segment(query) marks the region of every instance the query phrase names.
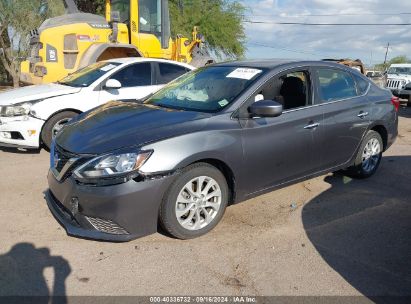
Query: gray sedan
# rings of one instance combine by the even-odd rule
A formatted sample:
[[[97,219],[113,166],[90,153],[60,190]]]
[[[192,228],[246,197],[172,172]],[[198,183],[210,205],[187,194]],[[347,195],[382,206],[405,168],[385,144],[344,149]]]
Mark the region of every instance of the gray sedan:
[[[226,207],[284,186],[340,169],[352,177],[367,178],[376,173],[383,152],[391,146],[397,135],[399,101],[389,91],[378,87],[359,73],[342,65],[326,62],[277,61],[271,60],[222,63],[198,69],[182,76],[144,101],[133,100],[112,102],[80,115],[70,122],[57,136],[51,148],[51,166],[48,177],[49,187],[47,199],[50,210],[64,226],[69,234],[81,237],[117,241],[125,241],[156,232],[159,224],[174,237],[185,239],[201,236],[214,228],[223,216]]]

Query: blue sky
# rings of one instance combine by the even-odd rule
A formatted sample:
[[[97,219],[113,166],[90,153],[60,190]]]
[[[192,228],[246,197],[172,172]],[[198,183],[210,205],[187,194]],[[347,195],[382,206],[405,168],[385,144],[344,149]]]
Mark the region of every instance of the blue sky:
[[[290,25],[256,24],[244,23],[247,37],[247,50],[246,57],[251,58],[305,58],[310,59],[333,58],[358,58],[368,65],[383,62],[386,44],[390,41],[389,58],[399,55],[406,55],[411,59],[411,26],[310,26]],[[340,23],[411,23],[411,0],[391,0],[387,1],[379,0],[293,0],[240,0],[247,8],[246,18],[252,21],[285,22]],[[312,14],[328,16],[307,16]]]

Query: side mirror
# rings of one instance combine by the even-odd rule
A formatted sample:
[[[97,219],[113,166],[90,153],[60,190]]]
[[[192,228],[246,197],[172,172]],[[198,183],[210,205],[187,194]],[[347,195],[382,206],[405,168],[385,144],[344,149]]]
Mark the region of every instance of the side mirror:
[[[111,10],[110,17],[110,22],[113,23],[119,23],[121,18],[120,17],[120,11],[113,10],[112,12]]]
[[[276,117],[281,115],[283,111],[283,107],[282,104],[272,100],[263,100],[253,103],[248,109],[249,112],[254,118],[255,116],[260,117]]]
[[[114,79],[109,79],[104,86],[104,89],[120,89],[122,86],[120,82],[118,80]]]

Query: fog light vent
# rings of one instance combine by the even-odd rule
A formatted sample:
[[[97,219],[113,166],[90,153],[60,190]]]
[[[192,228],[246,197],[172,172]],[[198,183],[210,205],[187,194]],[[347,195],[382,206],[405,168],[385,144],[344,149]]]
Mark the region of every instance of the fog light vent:
[[[87,219],[94,228],[102,232],[112,234],[120,235],[129,234],[126,230],[117,224],[112,221],[98,218],[88,217],[86,216]]]

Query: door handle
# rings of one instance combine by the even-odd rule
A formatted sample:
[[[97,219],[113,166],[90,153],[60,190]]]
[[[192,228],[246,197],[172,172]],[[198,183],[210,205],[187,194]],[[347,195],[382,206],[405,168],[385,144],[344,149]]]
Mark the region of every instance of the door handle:
[[[317,123],[311,122],[309,124],[304,127],[304,129],[312,129],[316,128],[321,124]]]
[[[368,114],[370,113],[366,112],[361,111],[357,116],[360,118],[364,118],[364,117],[368,116]]]

